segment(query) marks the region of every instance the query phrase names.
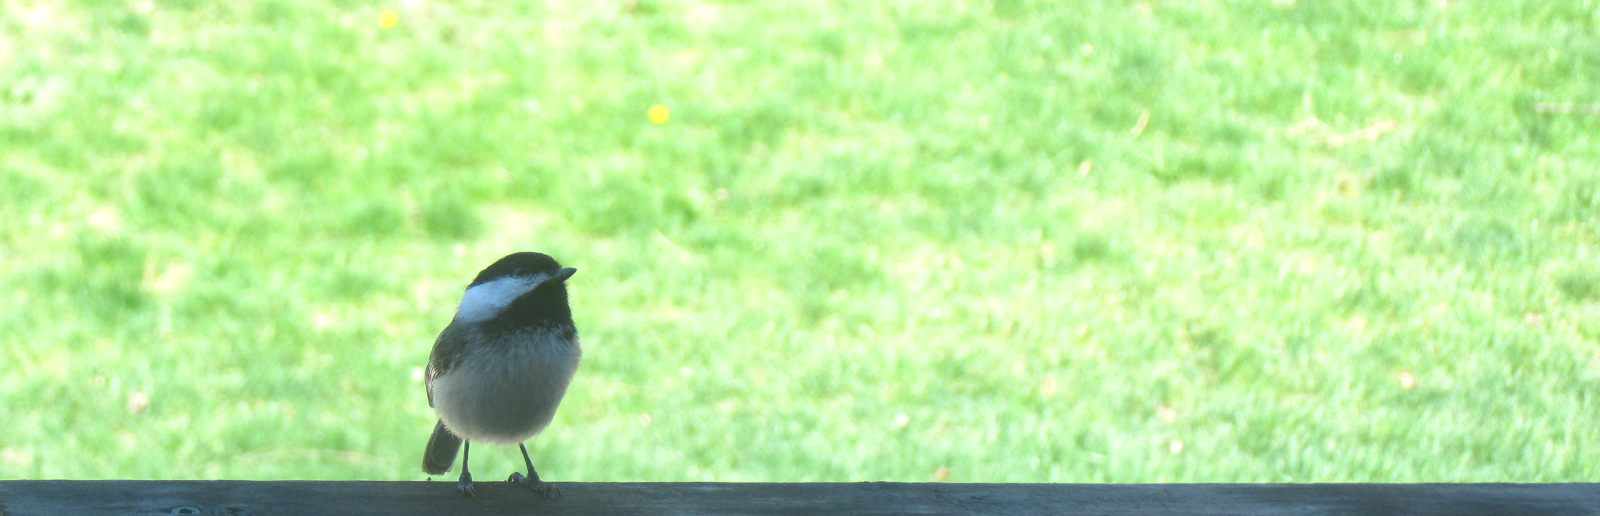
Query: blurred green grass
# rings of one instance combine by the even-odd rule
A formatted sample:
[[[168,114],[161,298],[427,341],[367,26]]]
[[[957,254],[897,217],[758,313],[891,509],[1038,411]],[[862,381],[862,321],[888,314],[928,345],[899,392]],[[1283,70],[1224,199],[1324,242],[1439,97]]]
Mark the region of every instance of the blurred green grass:
[[[1600,5],[1593,1],[799,2],[232,2],[9,2],[0,7],[0,400],[8,427],[0,441],[0,478],[415,479],[431,418],[418,377],[432,342],[474,272],[508,251],[542,250],[581,270],[571,287],[587,356],[555,424],[529,446],[549,480],[1226,482],[1235,481],[1594,481],[1600,469],[1600,118],[1534,112],[1535,102],[1600,102]],[[483,479],[518,468],[514,450],[474,453]],[[671,109],[662,125],[645,117],[654,104]]]

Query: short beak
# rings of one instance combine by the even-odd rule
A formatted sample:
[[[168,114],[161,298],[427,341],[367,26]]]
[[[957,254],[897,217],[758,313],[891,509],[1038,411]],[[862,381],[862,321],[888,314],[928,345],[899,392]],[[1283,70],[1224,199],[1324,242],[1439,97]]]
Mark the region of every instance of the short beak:
[[[552,281],[558,281],[563,282],[576,273],[576,268],[563,268],[558,270],[556,274],[553,276]]]

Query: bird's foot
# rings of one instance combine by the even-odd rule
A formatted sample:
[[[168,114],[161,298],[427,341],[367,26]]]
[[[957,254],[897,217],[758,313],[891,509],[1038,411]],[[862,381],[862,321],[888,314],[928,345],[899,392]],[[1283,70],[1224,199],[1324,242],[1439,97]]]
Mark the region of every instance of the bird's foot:
[[[527,477],[519,472],[513,472],[508,479],[508,482],[518,483],[546,499],[555,500],[561,497],[560,490],[550,483],[540,480],[536,477]]]
[[[457,489],[465,496],[471,498],[475,498],[475,494],[470,473],[463,472],[457,483]]]

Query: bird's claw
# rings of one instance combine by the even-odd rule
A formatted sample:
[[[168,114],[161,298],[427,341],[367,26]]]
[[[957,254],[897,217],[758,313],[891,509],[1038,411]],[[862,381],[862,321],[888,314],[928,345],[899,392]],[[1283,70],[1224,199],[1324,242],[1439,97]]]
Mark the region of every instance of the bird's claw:
[[[475,494],[470,473],[463,473],[457,483],[457,489],[465,496],[471,498],[475,498]]]
[[[518,483],[546,499],[553,500],[559,499],[561,496],[560,490],[549,483],[533,478],[527,477],[519,472],[514,472],[508,477],[508,482]]]

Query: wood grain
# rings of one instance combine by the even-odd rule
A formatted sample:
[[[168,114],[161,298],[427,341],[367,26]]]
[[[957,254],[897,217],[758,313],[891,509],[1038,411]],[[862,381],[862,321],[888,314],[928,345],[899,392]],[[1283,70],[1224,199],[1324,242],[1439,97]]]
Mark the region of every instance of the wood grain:
[[[749,514],[839,516],[907,514],[926,515],[1061,515],[1065,516],[1202,515],[1274,516],[1289,515],[1411,515],[1438,516],[1600,515],[1600,484],[978,484],[906,483],[557,483],[565,496],[556,502],[541,499],[513,484],[480,481],[475,500],[459,497],[453,482],[197,481],[0,481],[0,514],[11,516],[204,514],[238,516],[297,515],[436,515],[440,514],[517,515],[726,515]]]

